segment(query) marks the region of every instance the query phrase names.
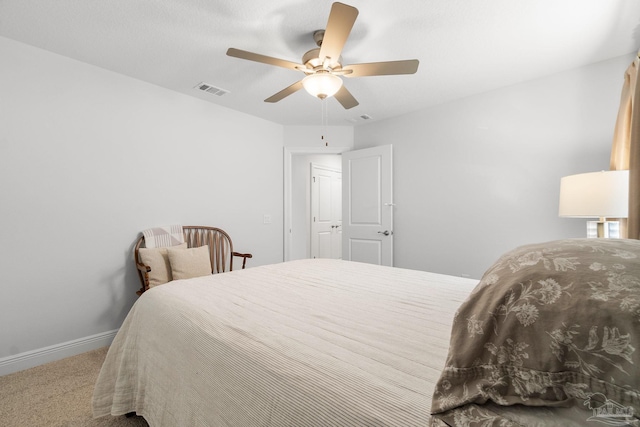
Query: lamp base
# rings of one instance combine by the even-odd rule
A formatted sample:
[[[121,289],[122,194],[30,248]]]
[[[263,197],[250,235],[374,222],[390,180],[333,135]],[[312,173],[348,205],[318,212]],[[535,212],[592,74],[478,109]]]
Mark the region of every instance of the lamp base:
[[[587,238],[620,238],[620,225],[619,221],[587,221]]]

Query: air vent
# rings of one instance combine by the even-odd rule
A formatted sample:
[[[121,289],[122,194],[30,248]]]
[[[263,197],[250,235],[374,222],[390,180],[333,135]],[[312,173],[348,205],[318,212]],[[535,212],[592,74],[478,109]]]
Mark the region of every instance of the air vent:
[[[194,88],[198,89],[205,92],[218,96],[222,96],[228,93],[229,93],[229,91],[218,87],[213,86],[209,84],[202,82],[195,86]]]
[[[362,114],[364,115],[356,116],[358,117],[346,118],[345,120],[351,123],[356,123],[360,121],[367,120],[371,120],[372,118],[371,116],[367,114]]]

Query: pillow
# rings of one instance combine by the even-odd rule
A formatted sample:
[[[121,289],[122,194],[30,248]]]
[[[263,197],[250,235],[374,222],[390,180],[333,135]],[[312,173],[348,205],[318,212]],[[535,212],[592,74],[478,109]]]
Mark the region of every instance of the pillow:
[[[174,250],[169,247],[168,256],[170,263],[172,276],[174,280],[193,278],[212,274],[211,262],[209,255],[209,247],[205,244],[204,246],[182,250]]]
[[[434,391],[432,413],[438,414],[470,404],[481,404],[491,401],[499,405],[558,406],[579,406],[590,410],[596,401],[614,406],[629,414],[640,414],[640,241],[611,239],[569,239],[520,247],[502,256],[485,274],[477,286],[455,314],[447,362]]]
[[[139,254],[141,262],[151,268],[149,275],[149,288],[151,288],[168,282],[173,280],[168,257],[168,251],[169,247],[162,247],[160,248],[139,248]],[[183,250],[187,249],[187,243],[181,244],[170,247],[173,250]]]

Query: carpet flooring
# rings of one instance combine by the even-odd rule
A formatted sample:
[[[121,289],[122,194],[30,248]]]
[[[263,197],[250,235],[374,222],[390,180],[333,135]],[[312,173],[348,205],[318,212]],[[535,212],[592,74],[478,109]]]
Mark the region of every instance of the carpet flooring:
[[[22,371],[0,377],[0,424],[4,427],[145,427],[149,426],[142,417],[104,417],[93,420],[91,408],[91,401],[94,385],[107,352],[106,347]]]

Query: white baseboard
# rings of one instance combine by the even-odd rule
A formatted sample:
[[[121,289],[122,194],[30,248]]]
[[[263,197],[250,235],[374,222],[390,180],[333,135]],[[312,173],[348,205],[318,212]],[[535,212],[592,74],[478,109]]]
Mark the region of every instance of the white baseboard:
[[[58,344],[2,358],[0,358],[0,376],[5,375],[51,362],[106,346],[110,345],[118,330],[114,330]]]

